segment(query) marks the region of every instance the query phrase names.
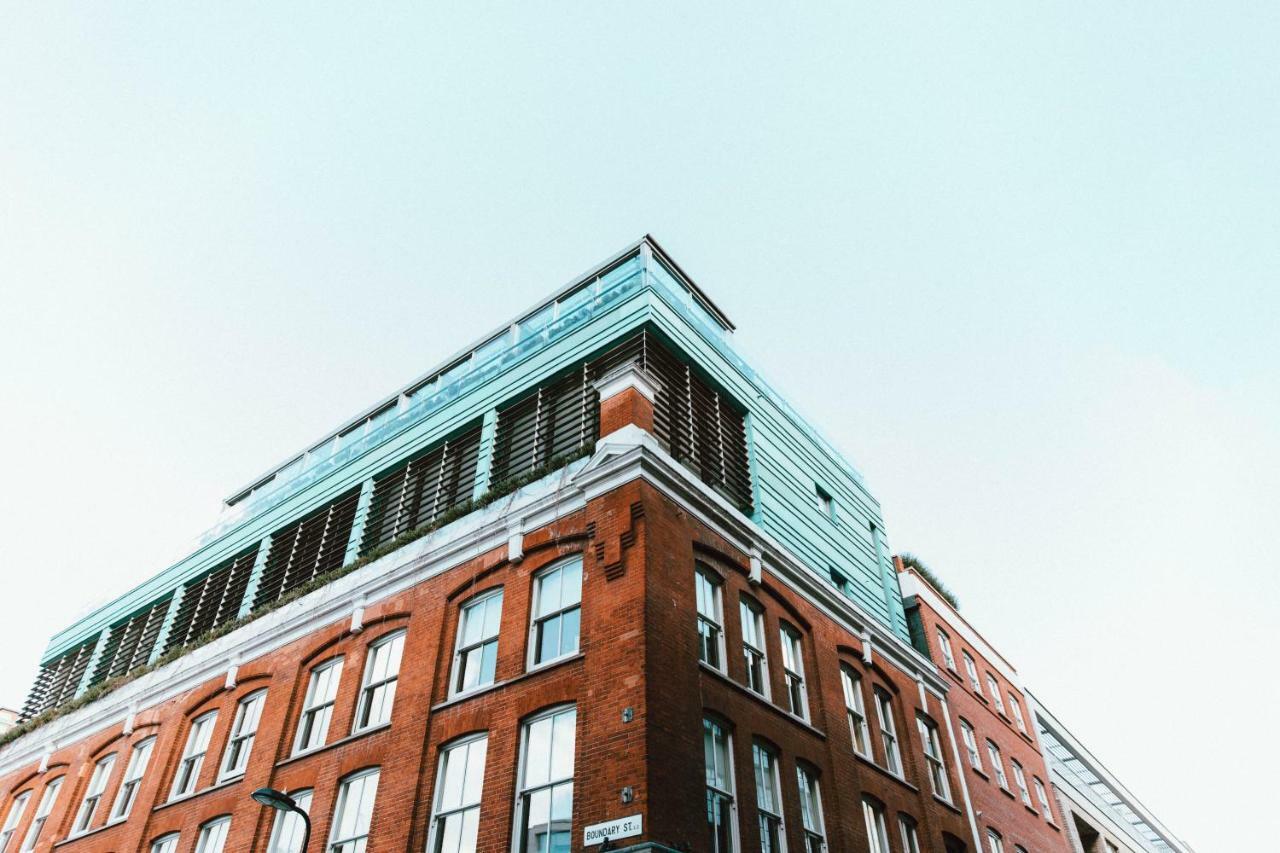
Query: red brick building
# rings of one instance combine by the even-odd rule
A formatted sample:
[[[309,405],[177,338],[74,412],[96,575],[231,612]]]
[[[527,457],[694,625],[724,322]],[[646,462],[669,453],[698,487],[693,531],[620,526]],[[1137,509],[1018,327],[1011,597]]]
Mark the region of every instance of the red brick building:
[[[913,586],[907,613],[877,503],[857,473],[733,351],[732,325],[651,238],[645,238],[227,498],[222,517],[193,553],[53,637],[15,731],[0,737],[0,853],[302,853],[649,850],[701,853],[901,853],[1064,849],[1048,811],[1023,804],[1011,776],[1004,792],[965,760],[960,724],[967,720],[1031,778],[1046,778],[1033,734],[1018,730],[1016,674],[968,629],[952,628],[984,677],[990,670],[1006,713],[912,643],[908,620],[963,625]]]
[[[947,695],[951,725],[957,738],[968,795],[988,849],[995,839],[1006,850],[1022,853],[1033,850],[1070,851],[1061,815],[1052,804],[1050,776],[1037,739],[1033,713],[1014,667],[916,570],[895,559],[916,647],[925,649],[952,686]]]

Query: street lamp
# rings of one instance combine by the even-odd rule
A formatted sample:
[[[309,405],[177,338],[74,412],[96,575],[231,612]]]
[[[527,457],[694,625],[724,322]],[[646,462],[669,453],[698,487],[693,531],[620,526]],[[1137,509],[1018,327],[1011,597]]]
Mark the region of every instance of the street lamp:
[[[292,812],[298,814],[303,821],[304,831],[301,853],[307,853],[311,831],[311,823],[307,812],[298,806],[295,800],[287,794],[278,790],[267,787],[256,789],[251,795],[251,798],[262,805],[267,806],[281,812]]]

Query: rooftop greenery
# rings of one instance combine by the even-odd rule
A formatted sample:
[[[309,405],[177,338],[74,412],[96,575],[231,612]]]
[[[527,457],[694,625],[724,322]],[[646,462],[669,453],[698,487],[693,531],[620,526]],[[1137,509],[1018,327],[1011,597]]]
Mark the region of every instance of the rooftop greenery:
[[[930,585],[945,601],[958,611],[960,607],[958,598],[920,558],[913,554],[906,552],[898,555],[904,565],[912,569]]]

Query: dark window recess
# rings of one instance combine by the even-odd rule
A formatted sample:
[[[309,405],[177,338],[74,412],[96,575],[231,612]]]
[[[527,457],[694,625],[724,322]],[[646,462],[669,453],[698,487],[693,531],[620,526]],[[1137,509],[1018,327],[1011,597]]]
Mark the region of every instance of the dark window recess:
[[[90,683],[96,684],[121,675],[148,663],[172,599],[171,594],[111,627]]]
[[[292,590],[304,585],[317,577],[342,566],[361,490],[356,487],[318,510],[272,534],[271,546],[253,605],[254,610],[276,601]]]
[[[420,453],[376,478],[362,545],[362,555],[402,534],[434,521],[451,507],[471,499],[475,487],[480,444],[481,424],[477,422],[462,433]]]
[[[237,618],[258,552],[256,544],[251,549],[223,562],[204,574],[186,583],[165,647],[165,652],[189,643],[209,631]]]
[[[619,364],[634,360],[654,376],[662,386],[655,403],[655,433],[665,442],[673,456],[746,513],[753,511],[748,463],[744,412],[725,394],[717,390],[689,365],[681,361],[648,330],[629,337],[573,371],[539,387],[536,391],[499,410],[493,469],[494,481],[520,475],[558,456],[591,444],[598,438],[598,401],[592,382]]]
[[[41,666],[35,682],[23,708],[21,719],[27,720],[74,698],[90,662],[98,636],[91,639],[53,660]]]

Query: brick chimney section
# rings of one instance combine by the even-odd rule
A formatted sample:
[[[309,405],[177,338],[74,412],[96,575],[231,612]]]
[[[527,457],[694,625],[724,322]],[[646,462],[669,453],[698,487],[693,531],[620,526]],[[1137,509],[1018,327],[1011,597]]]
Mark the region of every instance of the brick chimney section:
[[[600,436],[603,437],[628,425],[632,424],[650,433],[654,434],[654,403],[660,388],[659,382],[635,362],[630,362],[611,370],[595,381],[594,385],[600,396]]]

